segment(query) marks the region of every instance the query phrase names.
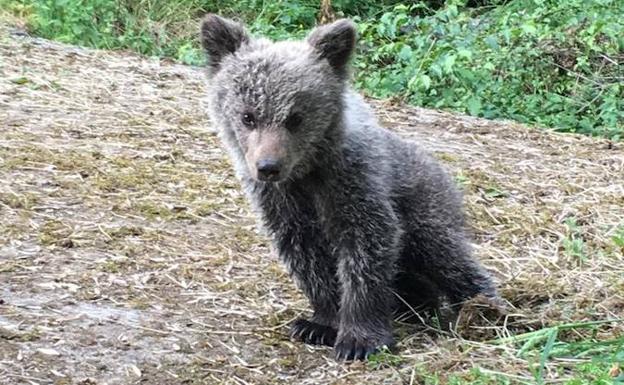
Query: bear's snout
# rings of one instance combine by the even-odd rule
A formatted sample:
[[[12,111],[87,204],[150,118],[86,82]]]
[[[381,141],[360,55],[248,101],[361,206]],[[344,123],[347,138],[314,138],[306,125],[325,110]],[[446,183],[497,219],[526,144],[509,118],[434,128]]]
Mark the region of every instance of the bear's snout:
[[[256,162],[257,174],[259,180],[272,182],[280,180],[281,163],[278,159],[266,158],[265,159],[261,159]]]

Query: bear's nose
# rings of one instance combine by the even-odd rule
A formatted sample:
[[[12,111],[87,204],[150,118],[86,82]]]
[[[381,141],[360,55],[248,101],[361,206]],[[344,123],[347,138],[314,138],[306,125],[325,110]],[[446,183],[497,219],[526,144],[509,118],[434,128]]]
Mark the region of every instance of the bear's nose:
[[[279,179],[280,170],[281,166],[279,161],[274,159],[262,159],[256,162],[258,174],[258,178],[263,181],[275,181]]]

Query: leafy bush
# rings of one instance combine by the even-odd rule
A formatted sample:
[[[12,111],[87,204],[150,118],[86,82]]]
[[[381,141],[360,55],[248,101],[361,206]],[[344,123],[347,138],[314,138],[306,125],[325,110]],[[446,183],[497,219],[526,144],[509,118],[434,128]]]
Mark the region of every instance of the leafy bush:
[[[142,54],[177,58],[187,62],[199,62],[202,57],[196,47],[197,43],[194,36],[197,32],[197,25],[190,21],[198,17],[197,11],[200,7],[200,2],[195,0],[178,0],[162,1],[136,0],[37,0],[30,1],[34,14],[31,27],[35,34],[64,42],[105,49],[130,49]]]
[[[488,118],[506,118],[565,131],[602,135],[618,140],[624,134],[624,0],[429,0],[421,2],[334,0],[332,4],[337,15],[355,18],[360,30],[360,53],[355,60],[357,86],[371,95],[382,97],[398,97],[416,105],[458,111]],[[0,0],[0,6],[31,11],[31,30],[38,35],[66,42],[107,49],[130,49],[143,54],[174,58],[188,64],[202,64],[203,58],[197,39],[197,20],[208,11],[240,18],[248,24],[252,32],[278,39],[301,37],[315,25],[319,10],[319,0],[242,1],[176,0],[165,1],[129,0]]]
[[[509,118],[523,122],[558,128],[565,131],[600,134],[616,138],[624,133],[624,55],[624,2],[617,0],[568,1],[546,0],[517,0],[490,10],[468,9],[463,1],[451,1],[440,11],[419,15],[423,7],[399,5],[384,13],[377,21],[359,20],[364,51],[358,62],[358,85],[375,95],[385,97],[399,94],[413,104],[460,111],[489,118]]]

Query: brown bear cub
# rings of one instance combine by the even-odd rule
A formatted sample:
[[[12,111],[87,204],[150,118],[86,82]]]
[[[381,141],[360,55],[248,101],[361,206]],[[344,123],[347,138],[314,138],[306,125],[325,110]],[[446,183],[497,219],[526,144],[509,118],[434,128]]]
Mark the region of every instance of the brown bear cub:
[[[338,360],[365,359],[380,348],[394,345],[392,329],[393,313],[403,305],[414,308],[437,304],[442,297],[455,305],[479,294],[496,299],[496,290],[490,277],[471,254],[464,226],[461,197],[452,180],[436,161],[417,146],[380,127],[367,104],[349,85],[349,62],[356,40],[356,29],[350,20],[340,20],[313,30],[305,41],[273,41],[251,37],[242,25],[215,15],[207,15],[201,26],[201,40],[208,57],[210,115],[233,162],[236,174],[293,279],[309,299],[314,311],[311,319],[298,319],[291,327],[291,337],[307,343],[333,346]]]

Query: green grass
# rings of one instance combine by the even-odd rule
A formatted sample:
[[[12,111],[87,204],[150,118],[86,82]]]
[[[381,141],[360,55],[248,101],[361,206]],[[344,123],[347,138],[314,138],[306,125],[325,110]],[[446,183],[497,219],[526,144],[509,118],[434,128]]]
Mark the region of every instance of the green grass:
[[[535,383],[541,385],[546,383],[545,376],[546,367],[557,359],[560,364],[553,365],[560,374],[572,374],[573,379],[565,383],[570,385],[583,384],[624,384],[624,374],[618,373],[614,376],[613,368],[624,370],[624,336],[607,339],[598,338],[600,327],[609,324],[623,324],[623,319],[597,321],[568,323],[493,341],[492,343],[506,345],[511,344],[518,347],[516,355],[532,363],[532,369]]]
[[[605,136],[617,140],[624,135],[624,27],[624,2],[619,0],[546,0],[474,1],[460,0],[413,2],[333,0],[332,4],[338,16],[346,16],[357,20],[360,31],[360,51],[355,60],[357,87],[376,97],[397,97],[416,105],[450,110],[488,118],[504,118],[563,131]],[[15,15],[28,20],[29,28],[37,35],[69,43],[107,49],[128,49],[147,55],[173,58],[187,64],[201,65],[204,59],[197,40],[197,21],[208,11],[240,18],[248,24],[252,32],[278,39],[301,37],[315,25],[319,6],[317,1],[278,0],[274,2],[254,0],[233,1],[183,0],[160,1],[140,0],[0,0],[0,8],[5,15]]]
[[[554,373],[563,380],[558,383],[569,385],[605,385],[624,384],[624,336],[605,338],[600,337],[607,327],[623,324],[624,319],[568,323],[486,342],[488,345],[500,347],[500,360],[509,360],[510,355],[523,366],[529,368],[529,375],[508,374],[498,370],[489,363],[490,368],[480,367],[476,364],[469,370],[460,373],[432,368],[431,364],[423,365],[416,363],[411,376],[413,383],[428,385],[464,385],[468,384],[477,385],[521,384],[540,385],[548,384]],[[385,350],[369,357],[368,366],[370,370],[378,370],[389,367],[399,367],[411,361],[404,357]],[[471,346],[467,345],[461,349],[469,352]],[[470,360],[464,360],[464,364],[470,365]]]
[[[546,375],[547,370],[551,379],[553,373],[564,380],[557,382],[566,385],[611,385],[624,384],[624,336],[603,340],[596,336],[601,327],[609,324],[622,323],[624,320],[604,320],[606,321],[583,322],[564,324],[489,342],[500,346],[509,354],[513,354],[529,364],[533,376],[510,375],[493,369],[487,369],[476,366],[461,375],[437,371],[432,373],[430,368],[425,366],[415,366],[414,373],[415,383],[430,385],[448,384],[453,385],[483,385],[516,384],[539,385],[550,383]],[[506,358],[501,354],[501,360]]]

